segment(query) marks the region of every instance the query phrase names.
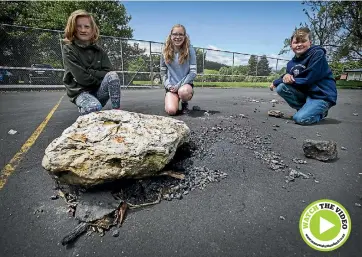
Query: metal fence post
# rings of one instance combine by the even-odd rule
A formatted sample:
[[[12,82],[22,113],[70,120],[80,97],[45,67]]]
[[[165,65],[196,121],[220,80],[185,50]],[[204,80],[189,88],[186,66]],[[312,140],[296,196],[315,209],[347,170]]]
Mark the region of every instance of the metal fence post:
[[[233,52],[232,68],[232,83],[234,80],[234,62],[235,58],[234,60],[235,57],[235,53]]]
[[[61,33],[58,33],[59,37],[59,41],[61,53],[62,59],[62,66],[64,70],[64,60],[63,51],[62,38]]]
[[[149,42],[149,50],[150,66],[150,73],[151,85],[153,88],[153,69],[152,54],[152,44],[153,43]]]
[[[203,88],[204,84],[204,80],[205,76],[204,77],[205,71],[205,50],[203,47],[202,51],[203,49],[202,53],[203,57],[202,55],[202,84],[201,84]]]
[[[121,62],[122,78],[122,84],[124,87],[125,83],[124,70],[123,52],[122,39],[120,39],[120,44],[121,58]]]

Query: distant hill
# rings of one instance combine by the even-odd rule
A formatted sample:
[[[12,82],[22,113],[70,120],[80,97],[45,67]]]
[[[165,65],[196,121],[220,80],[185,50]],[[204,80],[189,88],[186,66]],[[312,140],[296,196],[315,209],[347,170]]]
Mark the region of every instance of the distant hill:
[[[205,67],[203,68],[207,69],[220,71],[218,70],[222,67],[230,67],[230,66],[220,63],[212,61],[205,60]]]

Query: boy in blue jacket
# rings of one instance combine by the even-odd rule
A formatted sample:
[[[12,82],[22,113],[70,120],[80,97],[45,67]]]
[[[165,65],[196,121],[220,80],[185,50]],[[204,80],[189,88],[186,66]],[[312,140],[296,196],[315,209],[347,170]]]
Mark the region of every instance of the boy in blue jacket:
[[[308,125],[319,122],[326,117],[330,108],[336,104],[337,96],[336,83],[331,70],[326,59],[326,50],[320,46],[312,45],[309,28],[300,28],[294,32],[291,38],[291,48],[296,55],[288,62],[287,67],[286,74],[282,75],[279,79],[274,80],[270,87],[272,91],[275,87],[277,93],[293,108],[298,111],[293,115],[293,119],[297,124]]]

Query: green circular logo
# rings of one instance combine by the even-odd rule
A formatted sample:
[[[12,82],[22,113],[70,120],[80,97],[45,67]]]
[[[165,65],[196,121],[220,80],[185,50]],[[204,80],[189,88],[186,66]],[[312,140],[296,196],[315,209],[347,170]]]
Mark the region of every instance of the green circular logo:
[[[327,199],[323,199],[314,202],[307,206],[300,217],[299,227],[302,238],[311,248],[321,251],[332,251],[342,246],[349,237],[351,229],[351,220],[347,211],[340,203]]]

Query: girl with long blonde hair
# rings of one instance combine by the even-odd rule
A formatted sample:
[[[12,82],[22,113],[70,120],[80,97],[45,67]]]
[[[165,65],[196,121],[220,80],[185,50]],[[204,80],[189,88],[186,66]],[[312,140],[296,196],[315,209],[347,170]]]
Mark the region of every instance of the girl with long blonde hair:
[[[166,91],[165,100],[165,111],[170,115],[176,115],[180,109],[185,114],[188,110],[188,101],[190,101],[193,96],[193,81],[197,74],[196,54],[194,49],[190,44],[190,40],[183,25],[179,24],[173,26],[166,40],[161,58],[160,65],[162,81]]]
[[[63,80],[66,88],[67,94],[70,99],[78,108],[81,115],[87,114],[91,112],[100,111],[106,104],[110,98],[113,109],[120,109],[120,100],[121,96],[120,87],[120,81],[116,72],[112,71],[112,66],[106,52],[96,44],[99,37],[99,30],[94,20],[93,16],[84,10],[77,10],[72,13],[68,19],[64,35],[63,57],[65,70]]]

